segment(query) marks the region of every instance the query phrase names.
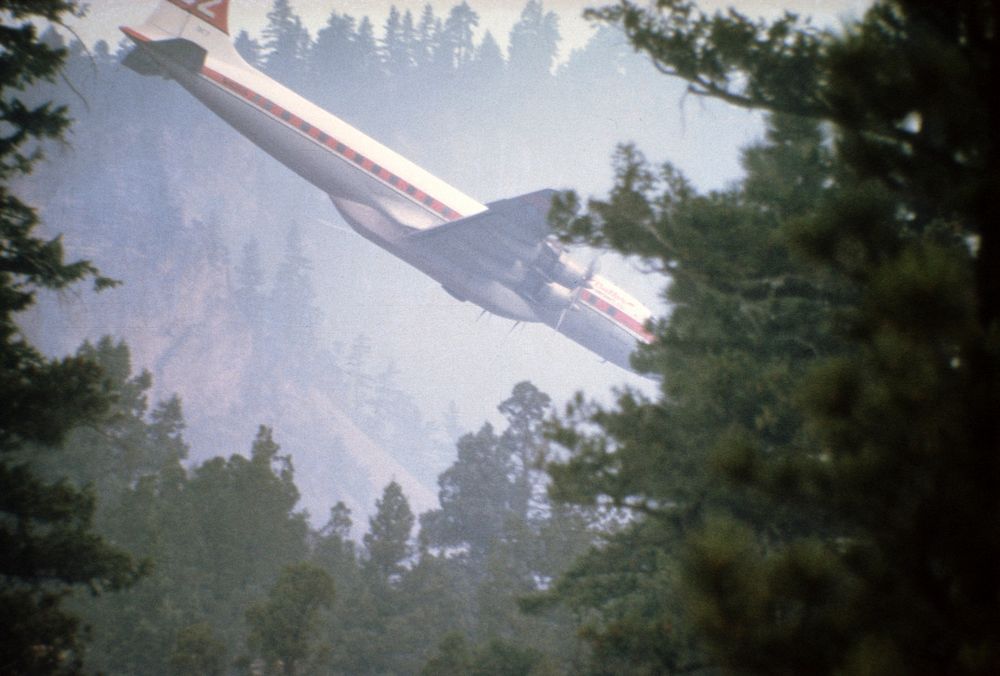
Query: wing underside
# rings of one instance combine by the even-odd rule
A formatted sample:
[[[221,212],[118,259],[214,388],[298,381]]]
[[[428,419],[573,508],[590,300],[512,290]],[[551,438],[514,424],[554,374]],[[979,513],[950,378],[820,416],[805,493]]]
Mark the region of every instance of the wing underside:
[[[532,257],[539,246],[551,233],[547,218],[549,209],[555,190],[548,189],[490,203],[486,211],[472,216],[413,233],[407,236],[407,243],[423,247],[432,247],[438,250],[454,250],[456,254],[472,251],[486,252],[490,257],[514,261]]]

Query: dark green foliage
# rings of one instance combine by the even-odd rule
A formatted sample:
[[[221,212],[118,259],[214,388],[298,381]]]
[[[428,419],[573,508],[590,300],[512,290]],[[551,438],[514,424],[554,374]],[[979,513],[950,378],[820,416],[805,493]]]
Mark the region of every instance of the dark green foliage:
[[[472,663],[472,667],[468,674],[475,676],[522,676],[545,673],[541,668],[543,657],[537,650],[522,647],[516,644],[499,640],[492,640],[487,645],[480,649]]]
[[[463,676],[471,672],[472,666],[472,654],[464,635],[457,633],[450,633],[443,638],[438,646],[437,651],[421,670],[421,676]]]
[[[169,665],[172,673],[181,676],[196,674],[203,676],[222,676],[226,670],[226,647],[214,634],[212,627],[206,623],[197,623],[184,628],[178,632],[173,651],[170,656]]]
[[[424,541],[435,546],[452,547],[468,546],[470,558],[482,560],[490,546],[502,533],[506,522],[510,517],[512,487],[510,483],[511,463],[491,425],[487,424],[475,434],[465,435],[458,443],[458,457],[455,463],[439,477],[441,508],[423,515],[421,536]]]
[[[164,466],[186,459],[188,448],[182,437],[184,424],[180,401],[176,396],[159,403],[151,410],[148,399],[153,380],[147,371],[133,375],[129,348],[121,341],[116,342],[106,336],[93,345],[86,341],[77,352],[77,357],[92,363],[101,369],[103,390],[109,395],[110,406],[88,425],[77,425],[69,433],[58,454],[33,454],[31,461],[34,469],[48,477],[69,479],[78,486],[92,486],[100,497],[116,495],[142,477],[154,473]]]
[[[462,634],[448,634],[442,640],[433,656],[424,666],[420,672],[421,676],[463,676],[467,675],[482,676],[522,676],[558,673],[545,668],[543,655],[536,650],[519,646],[513,643],[495,639],[477,648],[470,647]]]
[[[189,506],[199,517],[195,525],[205,546],[206,571],[213,593],[219,596],[253,593],[247,586],[250,580],[259,585],[272,578],[287,563],[302,559],[306,552],[305,541],[307,530],[304,514],[294,511],[298,500],[298,492],[293,481],[293,470],[289,456],[278,455],[279,447],[273,440],[271,429],[261,426],[252,446],[250,459],[235,454],[228,459],[215,458],[196,467],[184,492]]]
[[[376,503],[376,512],[369,522],[369,532],[363,537],[366,553],[366,567],[376,578],[384,583],[392,582],[403,571],[403,566],[410,553],[410,538],[412,529],[415,524],[415,518],[399,484],[394,481],[385,487],[381,498]]]
[[[532,516],[533,498],[538,491],[538,470],[547,450],[541,433],[541,424],[549,410],[550,398],[527,381],[514,386],[511,397],[501,403],[498,409],[508,420],[509,426],[498,436],[487,423],[476,434],[467,434],[458,441],[458,460],[438,478],[441,509],[424,514],[421,519],[423,542],[436,547],[466,547],[470,558],[478,564],[484,560],[492,544],[504,536],[506,529],[514,523],[526,524]]]
[[[292,564],[283,569],[277,581],[268,593],[267,601],[252,605],[247,611],[249,630],[248,643],[253,654],[264,659],[270,670],[274,667],[274,673],[292,674],[305,673],[305,665],[312,659],[318,659],[322,649],[313,643],[319,627],[319,615],[322,610],[330,607],[334,598],[334,584],[329,575],[322,569],[308,563]]]
[[[458,443],[458,459],[439,478],[441,508],[421,515],[421,546],[439,553],[440,560],[424,555],[420,565],[434,564],[434,569],[449,576],[463,606],[463,630],[477,642],[487,661],[495,659],[498,665],[508,660],[519,669],[526,660],[540,663],[543,653],[569,671],[579,660],[579,646],[569,630],[568,617],[550,606],[536,607],[531,615],[523,613],[519,600],[536,593],[569,566],[573,559],[586,549],[592,537],[589,531],[593,514],[552,504],[544,497],[544,478],[539,468],[549,449],[541,425],[550,411],[550,398],[529,382],[521,382],[514,386],[510,397],[497,407],[510,424],[498,435],[488,423],[478,433],[465,435]],[[457,670],[463,659],[464,642],[453,636],[440,646],[440,654],[431,661]]]
[[[642,674],[694,672],[703,664],[696,639],[687,622],[684,599],[678,593],[681,565],[668,554],[680,540],[672,529],[655,520],[648,520],[613,537],[602,547],[578,558],[559,580],[550,595],[533,598],[530,603],[545,603],[558,600],[568,605],[577,618],[579,634],[591,645],[592,653],[589,670],[597,674],[635,673]]]
[[[746,180],[725,193],[698,195],[671,168],[654,172],[631,147],[621,151],[615,190],[578,217],[576,197],[564,196],[554,215],[566,234],[640,256],[671,275],[672,316],[656,328],[660,340],[637,358],[638,365],[663,375],[663,395],[656,403],[627,392],[612,411],[579,402],[555,437],[575,451],[568,462],[553,468],[556,495],[584,503],[607,499],[647,515],[578,566],[561,585],[562,596],[576,607],[600,611],[591,638],[600,655],[610,646],[616,659],[635,668],[674,670],[693,663],[746,673],[994,673],[1000,666],[998,498],[1000,277],[995,189],[1000,177],[995,125],[998,76],[994,3],[972,2],[946,7],[906,1],[876,2],[860,23],[841,34],[817,30],[795,16],[755,22],[733,11],[706,16],[687,2],[668,0],[651,9],[625,2],[592,15],[622,25],[633,44],[666,73],[686,79],[691,91],[770,113],[768,139],[745,154]],[[636,615],[685,630],[623,642]],[[620,544],[651,528],[648,563],[636,569]],[[649,612],[627,590],[663,579]],[[675,649],[695,649],[687,661],[651,651],[687,634]],[[610,569],[614,585],[598,586]]]
[[[67,51],[38,39],[36,21],[43,19],[58,23],[68,14],[80,11],[77,3],[52,0],[40,2],[0,1],[4,22],[0,29],[0,288],[0,401],[4,401],[0,422],[0,622],[4,627],[0,641],[0,671],[7,673],[79,673],[81,648],[79,621],[64,610],[63,601],[74,587],[88,588],[94,594],[132,584],[141,571],[125,553],[113,548],[93,531],[94,496],[64,481],[46,481],[27,464],[44,447],[62,444],[72,428],[95,421],[107,408],[110,401],[99,367],[84,356],[54,360],[45,358],[19,334],[15,315],[31,306],[40,289],[61,289],[90,276],[99,288],[111,284],[88,262],[65,263],[60,238],[45,240],[33,233],[38,223],[36,211],[10,192],[10,181],[29,173],[40,158],[42,141],[60,139],[69,123],[65,108],[46,103],[35,105],[27,104],[24,90],[42,81],[53,81],[62,66]]]
[[[66,49],[41,42],[32,19],[46,19],[57,23],[67,14],[80,11],[76,2],[61,0],[45,0],[41,2],[24,2],[8,0],[0,4],[0,11],[9,12],[12,20],[0,26],[0,92],[0,121],[5,126],[0,139],[0,230],[3,236],[3,246],[0,252],[0,309],[3,313],[2,336],[5,342],[10,341],[14,331],[12,314],[24,310],[32,304],[38,288],[61,289],[86,277],[93,277],[98,286],[108,286],[111,281],[97,275],[97,270],[88,261],[64,262],[60,238],[45,240],[32,234],[38,223],[36,211],[10,192],[9,181],[28,173],[41,158],[40,141],[61,138],[69,124],[66,108],[47,103],[31,106],[23,95],[29,87],[54,80],[66,57]],[[4,397],[6,401],[16,402],[21,399]]]
[[[243,651],[246,609],[270,589],[283,567],[305,559],[307,530],[304,515],[294,511],[298,497],[289,460],[279,453],[268,428],[261,428],[248,458],[236,455],[207,461],[189,471],[180,465],[178,456],[172,455],[157,469],[126,485],[110,484],[102,494],[102,531],[132,552],[155,562],[151,575],[132,590],[94,600],[80,598],[79,605],[92,628],[93,645],[87,666],[111,673],[165,673],[165,669],[181,670],[180,664],[199,663],[209,673],[224,655],[238,655]],[[145,422],[148,437],[163,429],[164,417]],[[166,436],[165,447],[184,445],[179,436]],[[171,410],[174,399],[156,410]],[[94,459],[100,463],[101,448],[95,448]],[[114,448],[114,437],[105,436],[106,443]]]
[[[180,405],[174,397],[147,412],[144,396],[151,384],[148,376],[132,376],[126,346],[105,340],[88,349],[109,365],[109,388],[119,394],[120,411],[97,422],[85,456],[66,448],[54,457],[68,460],[73,477],[92,477],[130,439],[140,472],[136,478],[98,481],[102,532],[135,554],[155,562],[153,572],[132,589],[98,598],[80,597],[74,603],[93,631],[86,667],[108,673],[225,673],[228,656],[243,655],[236,663],[274,673],[417,673],[449,631],[474,638],[466,667],[484,673],[530,669],[532,673],[570,673],[578,658],[566,616],[545,609],[529,617],[520,612],[516,596],[538,591],[540,581],[554,578],[590,540],[584,514],[548,505],[536,490],[528,513],[515,511],[522,473],[517,458],[537,458],[545,450],[539,426],[548,408],[548,398],[528,383],[519,384],[501,408],[512,424],[491,445],[507,454],[501,470],[506,498],[496,506],[505,516],[477,562],[458,554],[414,553],[410,536],[415,519],[398,484],[390,483],[376,505],[360,558],[350,537],[351,513],[341,502],[333,508],[326,526],[308,537],[304,515],[294,511],[297,497],[292,470],[267,428],[261,428],[248,457],[214,458],[185,470],[179,462],[186,449]],[[468,500],[491,476],[471,475],[463,485]],[[469,526],[480,531],[487,514],[469,514]],[[529,484],[539,480],[537,469],[529,469]],[[337,585],[337,596],[327,595],[328,583]],[[444,661],[462,661],[447,649]],[[149,458],[160,459],[154,471]]]

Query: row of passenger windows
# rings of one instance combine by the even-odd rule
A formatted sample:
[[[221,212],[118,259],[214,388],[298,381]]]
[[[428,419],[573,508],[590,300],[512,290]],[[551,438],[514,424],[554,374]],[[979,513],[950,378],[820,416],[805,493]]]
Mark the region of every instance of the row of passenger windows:
[[[419,191],[416,187],[391,173],[386,171],[387,179],[381,176],[383,169],[378,165],[373,163],[368,171],[386,180],[395,187],[404,191],[411,196],[415,196]],[[283,109],[259,94],[246,90],[252,102],[267,110],[274,109],[284,121],[290,122],[293,116],[290,111]],[[439,203],[435,204],[436,200],[429,195],[424,194],[421,200],[422,203],[439,211],[449,218],[459,216],[453,210]],[[329,134],[318,130],[318,135],[314,137],[320,144],[327,145],[330,140]],[[303,120],[298,120],[297,127],[305,133],[309,134],[314,127]],[[337,141],[334,147],[335,152],[344,155],[348,150],[347,145]],[[354,152],[353,161],[357,164],[363,166],[367,159],[359,153]],[[235,86],[239,86],[227,79],[226,83]]]

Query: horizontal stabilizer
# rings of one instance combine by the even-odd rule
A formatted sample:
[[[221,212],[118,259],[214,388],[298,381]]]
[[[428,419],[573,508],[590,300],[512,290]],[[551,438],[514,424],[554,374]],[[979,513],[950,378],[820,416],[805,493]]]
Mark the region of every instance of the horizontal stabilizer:
[[[146,50],[140,47],[132,50],[126,55],[122,61],[122,65],[139,74],[145,76],[152,76],[164,73],[156,61]]]
[[[207,53],[206,49],[186,39],[178,38],[144,43],[142,47],[148,50],[156,58],[163,58],[191,72],[199,72],[204,64]]]

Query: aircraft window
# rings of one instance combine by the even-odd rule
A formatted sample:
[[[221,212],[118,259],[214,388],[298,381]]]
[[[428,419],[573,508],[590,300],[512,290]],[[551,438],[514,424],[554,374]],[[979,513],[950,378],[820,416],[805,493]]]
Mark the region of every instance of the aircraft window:
[[[354,159],[355,162],[360,165],[364,162],[366,158],[362,155],[361,154],[357,154]]]
[[[433,198],[429,196],[424,196],[426,197],[422,200],[424,204],[429,206],[434,202]]]
[[[344,153],[346,150],[346,146],[342,143],[337,143],[335,150],[339,153]]]
[[[415,186],[411,185],[410,185],[406,188],[406,192],[411,195],[415,194],[416,190]]]
[[[310,131],[311,127],[307,122],[303,121],[301,121],[300,127],[302,131],[307,133]]]
[[[283,110],[280,115],[285,121],[289,121],[291,118],[291,114],[288,110]]]
[[[319,142],[322,143],[326,143],[329,137],[328,136],[325,132],[320,132],[318,138]]]

